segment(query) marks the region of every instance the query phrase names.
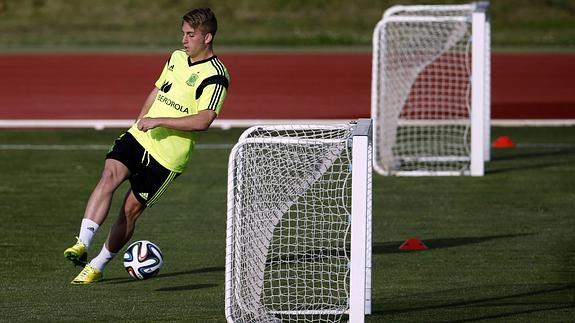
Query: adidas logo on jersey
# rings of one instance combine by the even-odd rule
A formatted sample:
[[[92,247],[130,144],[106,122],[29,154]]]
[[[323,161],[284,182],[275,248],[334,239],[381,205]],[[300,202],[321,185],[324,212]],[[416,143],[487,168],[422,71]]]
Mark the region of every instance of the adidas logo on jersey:
[[[149,199],[148,198],[148,193],[139,193],[140,196],[145,200]]]
[[[174,69],[174,65],[172,65],[168,67],[169,72],[170,71],[173,71]]]
[[[171,88],[172,84],[167,81],[165,81],[161,87],[160,90],[165,93],[169,92]]]

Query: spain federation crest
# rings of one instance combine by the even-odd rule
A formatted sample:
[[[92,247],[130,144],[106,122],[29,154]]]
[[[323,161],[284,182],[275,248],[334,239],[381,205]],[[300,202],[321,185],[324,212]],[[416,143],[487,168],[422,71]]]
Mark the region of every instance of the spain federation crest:
[[[197,77],[199,76],[195,73],[191,75],[186,82],[186,84],[190,86],[194,86],[195,84],[195,83],[199,77]]]

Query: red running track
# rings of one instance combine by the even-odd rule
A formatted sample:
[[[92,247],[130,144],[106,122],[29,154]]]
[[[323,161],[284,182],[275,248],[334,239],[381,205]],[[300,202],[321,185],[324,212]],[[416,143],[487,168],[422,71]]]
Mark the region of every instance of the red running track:
[[[136,117],[147,94],[152,88],[168,55],[151,54],[0,54],[0,119],[131,119]],[[371,53],[341,53],[333,54],[313,53],[268,53],[264,54],[242,53],[225,53],[220,56],[231,74],[230,93],[220,118],[231,119],[352,119],[370,116]],[[575,54],[494,54],[492,58],[492,119],[575,119]]]

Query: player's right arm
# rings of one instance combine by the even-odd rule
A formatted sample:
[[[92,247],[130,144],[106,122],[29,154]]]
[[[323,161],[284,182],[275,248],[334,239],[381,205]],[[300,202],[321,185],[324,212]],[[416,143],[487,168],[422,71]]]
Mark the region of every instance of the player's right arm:
[[[146,99],[138,116],[136,122],[142,119],[148,112],[156,97],[158,92],[158,88],[154,87],[152,91],[151,91]]]

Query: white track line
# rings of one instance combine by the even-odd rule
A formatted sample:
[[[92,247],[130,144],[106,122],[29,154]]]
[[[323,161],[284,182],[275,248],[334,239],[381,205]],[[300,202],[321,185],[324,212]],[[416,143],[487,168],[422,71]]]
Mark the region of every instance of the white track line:
[[[18,120],[0,119],[0,128],[18,128],[22,129],[27,128],[90,128],[99,130],[107,128],[128,128],[133,124],[134,120],[124,119],[116,119],[108,120],[104,119],[84,120],[33,120]],[[224,129],[237,128],[247,128],[256,125],[301,124],[343,124],[347,123],[352,119],[216,119],[212,125],[212,127]],[[490,124],[493,126],[514,127],[527,126],[543,127],[552,126],[575,126],[575,119],[553,119],[545,120],[523,119],[493,119]]]
[[[129,128],[133,124],[134,120],[125,119],[123,120],[118,119],[108,120],[103,119],[85,120],[42,120],[38,119],[22,120],[16,120],[0,119],[0,128],[78,128],[91,128],[99,130],[107,128]],[[247,128],[256,125],[291,124],[295,123],[300,124],[347,124],[352,119],[217,119],[213,122],[212,127],[224,129],[237,128]]]
[[[77,151],[86,150],[95,151],[100,150],[105,151],[109,149],[112,145],[103,145],[93,144],[79,145],[69,144],[71,145],[59,144],[54,144],[50,145],[46,144],[0,144],[0,150],[8,150],[27,151],[31,150],[42,151]],[[197,144],[194,149],[203,150],[228,150],[232,148],[234,144]]]
[[[107,150],[111,147],[110,145],[88,144],[84,145],[68,144],[70,145],[62,144],[0,144],[0,151],[10,150],[21,151],[103,151]],[[535,148],[558,149],[564,149],[575,148],[575,143],[520,143],[515,146],[518,148]],[[197,144],[194,149],[203,150],[230,150],[233,146],[233,144]]]

